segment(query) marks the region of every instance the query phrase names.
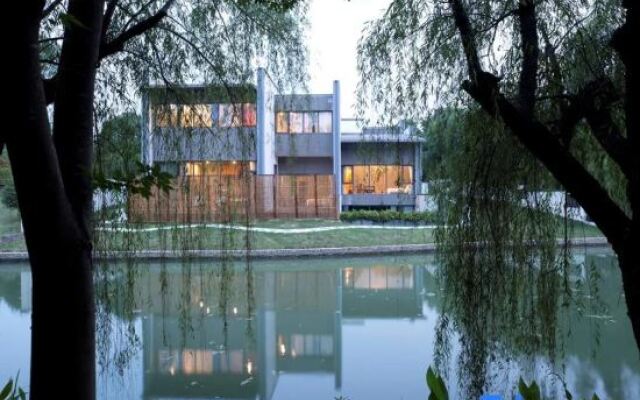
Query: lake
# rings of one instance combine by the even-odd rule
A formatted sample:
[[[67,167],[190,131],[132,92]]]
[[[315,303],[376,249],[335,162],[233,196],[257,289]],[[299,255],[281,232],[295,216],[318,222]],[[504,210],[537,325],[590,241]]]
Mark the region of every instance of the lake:
[[[447,324],[443,324],[444,286],[440,284],[438,262],[430,255],[278,260],[243,262],[145,262],[96,265],[98,368],[99,399],[172,399],[213,398],[236,399],[316,399],[320,400],[427,399],[425,373],[428,366],[438,364],[445,375],[452,399],[466,398],[469,386],[480,382],[484,392],[510,395],[520,376],[537,379],[548,398],[561,398],[563,383],[577,396],[590,398],[594,391],[603,399],[640,399],[640,359],[627,316],[616,259],[609,250],[575,250],[572,255],[571,302],[544,314],[541,322],[534,323],[535,315],[515,320],[522,330],[497,320],[492,335],[469,338],[463,316],[445,312]],[[19,372],[21,385],[28,388],[31,278],[27,264],[0,264],[0,385]]]

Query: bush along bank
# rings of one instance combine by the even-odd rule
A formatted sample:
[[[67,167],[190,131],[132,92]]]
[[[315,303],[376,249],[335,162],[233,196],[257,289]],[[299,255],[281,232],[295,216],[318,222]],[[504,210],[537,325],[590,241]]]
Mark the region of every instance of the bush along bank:
[[[353,210],[340,213],[340,221],[353,223],[358,222],[388,223],[396,223],[420,225],[433,224],[437,222],[436,214],[431,212],[401,212],[389,210]]]

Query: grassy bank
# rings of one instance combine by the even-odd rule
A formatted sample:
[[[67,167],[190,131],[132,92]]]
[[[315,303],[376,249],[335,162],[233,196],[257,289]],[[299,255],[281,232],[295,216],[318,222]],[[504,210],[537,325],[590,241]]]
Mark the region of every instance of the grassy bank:
[[[145,249],[155,250],[160,249],[174,250],[193,249],[245,249],[248,245],[255,249],[275,249],[378,246],[402,244],[421,244],[434,242],[433,229],[428,228],[380,229],[333,220],[306,219],[308,220],[280,220],[258,221],[252,227],[263,229],[276,229],[276,232],[249,232],[247,237],[246,231],[212,227],[193,227],[178,229],[169,225],[135,225],[136,229],[148,229],[152,231],[136,231],[126,232],[102,231],[96,233],[96,248],[112,250]],[[1,225],[3,234],[20,233],[19,221],[14,210],[2,209],[0,215],[0,221],[7,222]],[[580,238],[601,236],[599,230],[589,225],[572,222],[572,237]],[[24,240],[21,239],[0,243],[0,251],[25,250]],[[317,232],[309,231],[303,232],[288,230],[312,229],[317,228],[339,228]]]

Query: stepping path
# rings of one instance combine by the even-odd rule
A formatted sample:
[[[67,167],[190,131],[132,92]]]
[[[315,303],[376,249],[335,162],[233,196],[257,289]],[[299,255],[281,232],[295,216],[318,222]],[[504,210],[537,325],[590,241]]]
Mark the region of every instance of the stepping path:
[[[155,232],[163,230],[201,228],[229,229],[265,233],[288,234],[294,234],[313,233],[342,230],[359,229],[405,230],[411,230],[420,229],[431,230],[436,228],[436,225],[399,226],[377,225],[353,225],[347,226],[343,225],[337,226],[329,226],[305,228],[274,228],[258,227],[239,225],[213,224],[183,224],[179,225],[141,228],[109,227],[98,227],[97,230],[111,232]]]

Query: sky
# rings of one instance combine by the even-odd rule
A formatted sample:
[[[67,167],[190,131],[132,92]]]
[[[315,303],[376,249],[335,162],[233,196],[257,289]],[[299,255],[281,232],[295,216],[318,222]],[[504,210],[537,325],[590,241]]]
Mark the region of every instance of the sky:
[[[365,23],[380,16],[392,0],[312,0],[310,4],[309,15],[310,24],[308,41],[310,82],[309,87],[310,93],[332,93],[333,80],[339,80],[341,87],[341,113],[342,118],[354,117],[355,92],[358,81],[357,60],[357,44]]]

